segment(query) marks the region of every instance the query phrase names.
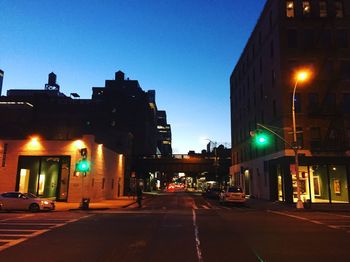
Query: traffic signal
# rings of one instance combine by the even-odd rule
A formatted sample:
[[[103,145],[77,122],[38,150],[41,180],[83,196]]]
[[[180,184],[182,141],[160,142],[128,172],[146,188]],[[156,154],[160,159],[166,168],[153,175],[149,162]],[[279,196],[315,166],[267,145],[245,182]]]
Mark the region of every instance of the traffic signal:
[[[267,146],[270,142],[270,137],[267,133],[260,130],[255,130],[257,131],[251,131],[250,134],[253,138],[254,140],[254,144],[258,146]]]
[[[80,172],[85,173],[90,171],[90,164],[88,160],[87,159],[83,159],[81,160],[76,163],[76,167],[75,170],[76,172]]]

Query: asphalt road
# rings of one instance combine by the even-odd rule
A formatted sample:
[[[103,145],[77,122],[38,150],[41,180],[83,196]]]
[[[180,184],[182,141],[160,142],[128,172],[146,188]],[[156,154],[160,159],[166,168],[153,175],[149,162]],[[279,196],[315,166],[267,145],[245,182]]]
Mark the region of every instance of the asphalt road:
[[[350,245],[350,214],[338,213],[258,210],[242,206],[221,206],[217,201],[205,199],[198,194],[170,193],[153,197],[144,202],[142,209],[133,204],[127,208],[104,210],[39,213],[32,214],[23,212],[13,213],[0,213],[0,261],[60,261],[64,262],[75,261],[87,262],[94,261],[213,261],[294,261],[350,261],[348,249]]]

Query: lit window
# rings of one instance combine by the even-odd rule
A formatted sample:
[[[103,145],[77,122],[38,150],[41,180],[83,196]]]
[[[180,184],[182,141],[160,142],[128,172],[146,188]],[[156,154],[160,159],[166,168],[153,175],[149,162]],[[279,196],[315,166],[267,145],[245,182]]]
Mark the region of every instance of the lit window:
[[[335,5],[336,17],[341,18],[344,16],[343,10],[343,6],[342,1],[335,1]]]
[[[309,16],[310,14],[310,10],[311,12],[310,7],[310,2],[308,1],[303,1],[302,5],[303,7],[303,15],[305,16]]]
[[[319,1],[319,5],[320,17],[327,17],[327,5],[326,1]]]
[[[294,2],[292,1],[286,1],[286,13],[287,17],[292,18],[290,17],[294,17]]]

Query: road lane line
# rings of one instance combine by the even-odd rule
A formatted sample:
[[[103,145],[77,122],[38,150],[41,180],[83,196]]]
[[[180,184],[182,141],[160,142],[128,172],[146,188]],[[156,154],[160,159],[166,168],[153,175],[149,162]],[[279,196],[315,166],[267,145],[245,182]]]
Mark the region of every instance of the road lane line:
[[[208,206],[204,205],[201,206],[205,209],[210,209]]]
[[[195,237],[196,248],[197,254],[198,262],[202,262],[203,260],[201,251],[200,247],[199,232],[196,221],[196,216],[195,209],[192,209],[192,214],[193,222]]]

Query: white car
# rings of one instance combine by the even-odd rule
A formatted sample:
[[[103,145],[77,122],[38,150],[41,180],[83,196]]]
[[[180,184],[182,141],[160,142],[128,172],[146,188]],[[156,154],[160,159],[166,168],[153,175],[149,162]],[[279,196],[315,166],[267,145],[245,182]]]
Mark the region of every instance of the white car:
[[[245,203],[246,201],[246,197],[241,187],[235,186],[231,186],[223,190],[222,190],[219,196],[220,203]]]
[[[38,197],[33,194],[29,193],[13,192],[6,192],[0,194],[0,208],[3,210],[28,210],[32,212],[36,212],[42,210],[54,210],[55,208],[55,201],[46,199],[43,199]]]

